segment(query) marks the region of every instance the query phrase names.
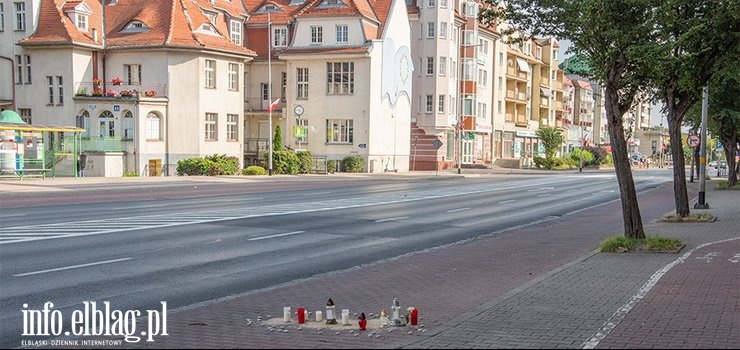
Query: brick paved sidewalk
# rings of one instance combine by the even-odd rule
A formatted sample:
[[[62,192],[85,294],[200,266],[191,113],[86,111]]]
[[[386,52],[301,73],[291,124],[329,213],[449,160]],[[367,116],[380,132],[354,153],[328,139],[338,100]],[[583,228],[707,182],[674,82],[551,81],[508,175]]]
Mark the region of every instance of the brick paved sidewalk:
[[[579,348],[585,345],[601,347],[660,347],[665,346],[740,347],[738,336],[738,291],[740,287],[737,264],[726,260],[740,252],[736,240],[696,249],[702,244],[736,237],[740,221],[740,203],[735,192],[708,192],[709,211],[720,219],[714,223],[692,224],[649,223],[673,209],[672,188],[668,185],[639,195],[640,204],[647,233],[682,238],[688,246],[679,254],[600,254],[593,250],[604,237],[620,233],[623,226],[619,202],[614,202],[561,218],[492,234],[486,237],[404,256],[217,301],[170,313],[168,317],[169,336],[156,338],[154,343],[126,344],[133,347],[172,348],[297,348]],[[411,305],[420,308],[424,328],[398,328],[393,331],[367,332],[300,330],[292,326],[270,330],[257,321],[258,316],[282,316],[282,306],[304,307],[311,311],[322,310],[329,296],[337,303],[337,309],[350,308],[352,312],[378,313],[381,308],[389,309],[392,298],[399,297],[403,307]],[[685,263],[672,266],[650,291],[646,289],[656,272],[685,255]],[[717,251],[721,254],[710,264],[693,258]],[[695,329],[702,329],[699,342],[687,341],[698,336]],[[695,283],[712,285],[702,292]],[[642,300],[634,298],[642,291],[647,295]]]

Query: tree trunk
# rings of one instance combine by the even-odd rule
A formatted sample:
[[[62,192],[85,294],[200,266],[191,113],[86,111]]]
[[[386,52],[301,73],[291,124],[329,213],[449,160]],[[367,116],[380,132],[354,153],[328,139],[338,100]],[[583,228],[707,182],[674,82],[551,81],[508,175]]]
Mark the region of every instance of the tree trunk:
[[[734,132],[732,137],[728,139],[722,138],[723,148],[727,162],[728,178],[728,187],[736,186],[738,179],[738,165],[735,158],[735,151],[737,146],[738,140],[738,135]]]
[[[674,115],[671,115],[669,110],[668,122],[673,164],[674,201],[675,201],[676,214],[682,217],[686,217],[690,214],[685,171],[685,162],[683,150],[683,141],[681,131],[681,124],[675,120]]]
[[[624,224],[624,236],[632,238],[645,238],[645,234],[642,222],[633,178],[630,166],[627,145],[624,135],[624,130],[622,118],[624,114],[620,108],[619,97],[619,92],[613,82],[607,82],[605,94],[605,104],[608,123],[608,131],[611,141],[615,171],[619,186],[622,208]]]

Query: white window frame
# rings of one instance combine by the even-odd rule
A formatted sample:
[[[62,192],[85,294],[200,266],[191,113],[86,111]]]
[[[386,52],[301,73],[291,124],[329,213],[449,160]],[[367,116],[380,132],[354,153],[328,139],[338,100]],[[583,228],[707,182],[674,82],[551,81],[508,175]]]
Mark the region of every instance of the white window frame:
[[[475,58],[464,58],[462,59],[463,71],[463,75],[460,80],[471,81],[472,81],[476,79],[475,73],[475,69],[477,66]]]
[[[25,60],[24,61],[25,70],[26,74],[26,84],[31,84],[32,82],[31,58],[31,56],[29,55],[24,55]]]
[[[326,144],[353,144],[353,136],[354,132],[353,127],[353,119],[327,119],[326,122]]]
[[[442,94],[440,95],[438,95],[438,108],[437,112],[443,114],[445,111],[445,101],[446,95]]]
[[[214,113],[206,112],[205,115],[205,141],[218,141],[217,129],[218,131],[218,114]]]
[[[427,57],[426,64],[426,75],[434,75],[434,71],[435,67],[434,68],[435,63],[434,61],[434,57]]]
[[[440,0],[440,2],[439,0],[440,8],[447,8],[447,0]]]
[[[309,98],[309,68],[296,68],[296,99],[304,100]]]
[[[243,26],[242,22],[241,22],[237,20],[230,20],[230,35],[231,41],[237,45],[242,46],[242,40]]]
[[[440,22],[439,33],[439,38],[442,39],[446,39],[447,37],[447,22]]]
[[[126,81],[128,85],[140,85],[142,80],[141,65],[137,64],[124,64],[124,71],[126,75]]]
[[[226,125],[226,141],[239,141],[239,114],[227,114]]]
[[[46,76],[46,79],[48,87],[48,101],[47,106],[52,106],[54,103],[54,77],[52,76]]]
[[[432,8],[434,8],[436,5],[436,1],[434,0],[427,0],[427,7]]]
[[[488,53],[488,47],[489,43],[488,40],[481,38],[480,37],[479,42],[478,51],[480,54],[487,55]]]
[[[127,110],[123,112],[123,139],[134,139],[134,121],[133,114],[131,111]]]
[[[115,128],[115,118],[112,112],[108,110],[104,110],[98,115],[99,135],[101,137],[116,137]],[[105,130],[102,129],[101,126],[105,126]]]
[[[283,26],[277,26],[273,28],[273,47],[288,47],[288,31],[287,27]]]
[[[88,15],[79,13],[77,13],[75,17],[76,17],[76,27],[80,30],[84,31],[88,31]]]
[[[481,69],[479,69],[478,72],[478,82],[477,82],[480,87],[487,87],[487,70]]]
[[[64,97],[64,92],[63,77],[61,76],[56,76],[57,90],[58,91],[57,106],[61,106],[63,105]]]
[[[25,1],[14,1],[15,17],[15,25],[14,30],[19,31],[26,31],[26,10]]]
[[[477,35],[476,31],[472,30],[464,30],[463,33],[463,45],[467,46],[471,46],[476,44]]]
[[[239,64],[235,63],[229,63],[228,66],[229,67],[228,74],[229,90],[232,91],[238,91],[239,89]]]
[[[349,32],[348,25],[344,24],[345,25],[336,25],[336,39],[337,43],[348,43]]]
[[[354,94],[354,62],[327,62],[327,94],[332,95],[350,95]]]
[[[319,44],[323,43],[323,27],[321,26],[310,26],[311,36],[311,44]]]
[[[5,20],[4,7],[4,3],[0,3],[0,32],[4,32]]]
[[[161,119],[159,115],[153,112],[148,112],[146,119],[146,140],[161,140]]]
[[[425,99],[425,110],[424,108],[425,113],[429,113],[427,114],[433,113],[434,109],[434,95],[428,94]]]
[[[308,130],[308,119],[304,118],[296,118],[296,126],[300,127],[304,127]],[[296,137],[296,141],[295,139],[296,144],[308,144],[308,132],[305,137]]]
[[[471,18],[473,17],[477,17],[478,13],[478,4],[474,2],[470,1],[464,3],[464,13],[465,17]]]
[[[436,24],[435,22],[427,22],[426,38],[435,38],[435,34]]]
[[[216,89],[216,60],[205,59],[204,77],[205,79],[204,83],[205,88],[211,88]]]
[[[445,76],[447,73],[446,65],[447,63],[447,57],[443,56],[440,56],[439,61],[439,66],[438,68],[439,72],[438,72],[440,76]]]

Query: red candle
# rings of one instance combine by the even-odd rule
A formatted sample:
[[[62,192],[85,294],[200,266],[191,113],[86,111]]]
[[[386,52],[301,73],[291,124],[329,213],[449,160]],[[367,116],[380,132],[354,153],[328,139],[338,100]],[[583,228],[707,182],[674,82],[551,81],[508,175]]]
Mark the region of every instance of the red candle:
[[[410,324],[413,325],[417,325],[418,323],[418,310],[415,308],[410,311]]]
[[[305,322],[305,312],[304,308],[298,308],[297,311],[297,319],[299,324],[304,324]]]
[[[362,331],[362,330],[366,330],[367,321],[365,315],[363,311],[358,318],[359,329]]]

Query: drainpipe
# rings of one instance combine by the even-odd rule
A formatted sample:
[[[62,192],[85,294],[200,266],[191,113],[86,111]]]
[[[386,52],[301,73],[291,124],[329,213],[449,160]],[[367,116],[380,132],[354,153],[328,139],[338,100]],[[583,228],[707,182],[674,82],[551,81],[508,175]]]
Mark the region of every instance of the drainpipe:
[[[16,101],[15,80],[15,66],[14,68],[15,63],[12,58],[7,57],[3,56],[0,55],[0,58],[10,61],[11,81],[10,79],[12,98],[12,103],[13,109],[16,109],[15,103]]]

